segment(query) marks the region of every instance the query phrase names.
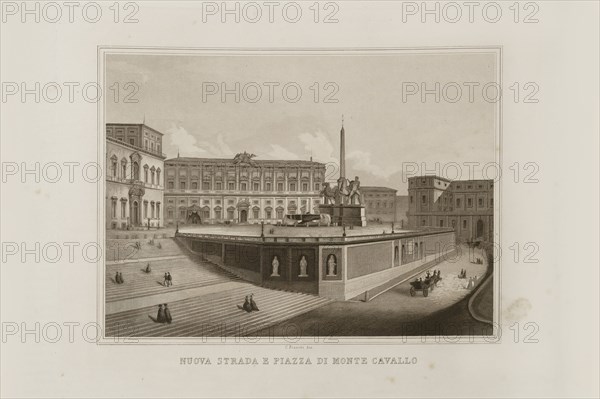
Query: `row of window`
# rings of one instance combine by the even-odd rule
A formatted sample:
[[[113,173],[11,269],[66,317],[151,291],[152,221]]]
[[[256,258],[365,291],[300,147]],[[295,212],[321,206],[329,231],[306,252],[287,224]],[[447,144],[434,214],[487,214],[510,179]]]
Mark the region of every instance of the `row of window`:
[[[152,219],[157,218],[159,219],[161,210],[160,203],[156,203],[152,202],[149,204],[144,200],[142,210],[143,212],[142,217],[143,219],[152,218]],[[125,219],[127,216],[127,201],[122,199],[120,209],[120,218]],[[113,219],[117,218],[117,200],[113,198],[111,205],[111,215]],[[148,206],[150,205],[150,212]]]
[[[382,197],[384,198],[395,197],[395,195],[393,194],[364,194],[364,197],[368,198],[372,198],[373,197],[378,198]]]
[[[239,182],[239,191],[248,191],[250,186],[253,191],[261,191],[259,182],[253,182],[251,185],[247,182]],[[226,186],[228,190],[232,191],[236,190],[236,182],[232,181],[228,181]],[[202,190],[212,190],[211,182],[203,181],[202,184]],[[288,183],[288,191],[295,192],[298,187],[296,183]],[[264,191],[273,191],[273,186],[271,182],[266,182],[264,186]],[[215,191],[223,190],[223,182],[215,182],[214,189]],[[302,192],[309,192],[309,183],[302,183],[300,186]],[[282,181],[276,184],[277,191],[284,191],[285,184]],[[175,182],[171,181],[167,182],[167,189],[175,189]],[[184,190],[188,188],[186,182],[179,182],[179,189]],[[198,182],[191,182],[190,189],[194,190],[198,190]],[[320,191],[320,183],[314,183],[314,191]]]
[[[381,202],[383,203],[377,202],[368,202],[367,205],[367,207],[372,208],[388,208],[388,203],[386,202]],[[389,208],[393,208],[394,207],[394,203],[392,202],[389,203]]]
[[[137,130],[130,129],[126,136],[124,129],[115,129],[115,135],[111,134],[111,129],[107,129],[106,132],[107,137],[113,137],[122,142],[125,143],[125,139],[129,145],[140,148],[141,144],[138,143],[139,137]],[[143,148],[144,150],[160,154],[160,145],[160,140],[153,136],[151,140],[148,140],[148,132],[145,132],[144,146]],[[135,137],[131,137],[132,134]],[[155,143],[155,141],[159,141],[159,142]]]
[[[465,189],[470,190],[475,188],[479,190],[485,189],[485,184],[481,183],[476,184],[472,183],[466,183],[456,184],[455,182],[454,189],[459,190]],[[437,181],[436,184],[441,187],[448,187],[448,183],[439,181]],[[420,181],[421,185],[427,185],[427,179],[421,179]],[[414,187],[415,180],[411,180],[409,185]],[[493,189],[493,181],[489,183],[489,189]]]
[[[441,227],[448,227],[446,226],[445,225],[445,221],[442,219],[441,218],[438,222],[438,226]],[[468,222],[465,218],[462,222],[462,227],[463,229],[467,229]],[[425,219],[423,219],[421,223],[422,226],[427,226],[427,220]],[[455,228],[456,226],[456,221],[454,220],[452,220],[451,224],[453,225],[450,227]]]
[[[482,198],[478,198],[478,206],[479,208],[484,207],[484,199]],[[473,207],[473,199],[471,198],[467,198],[467,207]],[[462,206],[462,202],[460,198],[457,198],[455,202],[456,202],[456,207],[459,208]],[[423,194],[421,203],[423,204],[427,204],[427,196]],[[489,199],[489,207],[493,209],[493,199]],[[413,197],[411,194],[410,199],[410,203],[413,203]],[[448,198],[444,198],[444,204],[446,204],[446,199]]]
[[[128,164],[126,159],[121,159],[121,166],[119,170],[118,165],[117,158],[113,156],[111,159],[111,174],[113,178],[120,177],[124,179],[129,179],[140,180],[140,175],[139,164],[136,162],[132,162],[131,173],[132,174],[128,174],[127,168]],[[153,185],[160,185],[161,173],[161,168],[156,169],[153,167],[149,169],[146,164],[144,167],[144,183],[150,183]],[[120,169],[120,175],[118,174]]]
[[[155,143],[151,141],[149,146],[149,142],[146,138],[144,141],[144,149],[153,152],[160,153],[160,144],[156,143],[156,152],[155,149]],[[136,146],[135,139],[136,138],[130,138],[129,140],[129,144],[133,146]],[[117,137],[117,140],[122,141],[123,141],[123,137]]]
[[[233,209],[227,209],[224,215],[222,209],[214,209],[214,219],[219,220],[234,220],[235,210]],[[272,219],[274,215],[278,219],[282,219],[284,216],[284,210],[280,208],[274,210],[270,209],[264,209],[264,219]],[[207,209],[202,209],[199,215],[203,221],[210,218],[210,211]],[[189,216],[186,209],[181,209],[179,212],[179,219],[183,221],[187,220]],[[260,209],[250,209],[253,219],[260,219]],[[172,209],[167,209],[167,219],[174,219],[175,211]],[[225,219],[222,217],[225,216]]]
[[[196,204],[201,203],[206,206],[211,204],[210,199],[205,199],[201,200],[195,199],[188,200],[193,205]],[[231,206],[236,206],[236,199],[227,199],[227,204]],[[280,206],[284,206],[285,200],[283,199],[277,199],[276,204]],[[300,202],[302,206],[306,206],[308,203],[308,199],[301,199]],[[187,199],[180,199],[179,202],[180,206],[188,203]],[[264,201],[266,206],[272,206],[272,200],[268,199]],[[313,203],[316,205],[320,204],[321,200],[313,197]],[[252,205],[257,206],[260,204],[260,200],[252,200]],[[289,206],[296,206],[296,200],[289,200]],[[175,200],[171,198],[166,199],[169,204],[174,204]],[[216,205],[221,205],[221,199],[215,199],[214,201]]]

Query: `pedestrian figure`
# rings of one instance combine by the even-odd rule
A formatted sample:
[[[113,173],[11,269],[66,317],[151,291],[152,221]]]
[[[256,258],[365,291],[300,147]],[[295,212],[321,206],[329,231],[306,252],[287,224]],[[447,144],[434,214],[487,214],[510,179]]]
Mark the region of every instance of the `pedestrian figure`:
[[[150,273],[151,271],[150,263],[148,263],[146,268],[145,271],[146,273]]]
[[[250,295],[250,300],[251,310],[255,311],[259,311],[259,309],[257,305],[253,299],[253,294]]]
[[[173,285],[172,281],[172,277],[170,273],[171,272],[167,272],[167,278],[168,286],[172,286]]]
[[[171,315],[169,307],[168,309],[166,302],[164,305],[164,314],[165,322],[169,324],[171,324],[172,320],[172,316]]]
[[[117,284],[120,284],[119,272],[117,271],[114,279]]]
[[[247,296],[246,295],[244,304],[240,306],[241,305],[237,305],[238,308],[242,310],[244,310],[249,313],[252,311],[252,307],[250,302],[249,300],[249,296]]]
[[[124,282],[123,275],[122,277],[122,272],[119,272],[119,284],[123,284]]]
[[[149,315],[149,318],[153,320],[154,322],[159,323],[163,323],[166,321],[165,317],[165,313],[163,309],[163,305],[162,304],[158,304],[159,308],[158,310],[157,317],[155,318]]]
[[[467,289],[472,289],[473,287],[473,278],[471,277],[470,276],[469,281],[467,287]]]
[[[165,271],[163,284],[165,287],[168,286],[168,276],[166,272]]]

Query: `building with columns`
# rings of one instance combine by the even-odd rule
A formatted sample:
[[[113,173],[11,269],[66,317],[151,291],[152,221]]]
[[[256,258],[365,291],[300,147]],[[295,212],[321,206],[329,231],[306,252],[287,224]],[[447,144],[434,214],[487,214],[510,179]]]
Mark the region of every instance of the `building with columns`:
[[[325,165],[319,162],[296,160],[291,161],[279,160],[254,160],[252,155],[244,152],[231,159],[178,157],[164,161],[165,173],[165,225],[210,223],[257,223],[263,222],[274,224],[288,214],[307,213],[319,213],[320,193],[325,177]]]
[[[124,229],[148,226],[155,227],[163,227],[163,176],[165,155],[161,151],[163,134],[144,124],[106,124],[106,229]]]
[[[409,178],[408,186],[409,198],[408,225],[413,228],[426,227],[450,227],[454,230],[458,241],[471,241],[479,239],[493,242],[494,180],[458,180],[452,181],[436,176],[421,176]]]

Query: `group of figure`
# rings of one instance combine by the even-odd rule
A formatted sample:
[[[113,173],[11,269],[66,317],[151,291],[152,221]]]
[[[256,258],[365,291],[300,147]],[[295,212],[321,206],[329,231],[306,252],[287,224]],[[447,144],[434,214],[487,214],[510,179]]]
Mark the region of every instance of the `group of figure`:
[[[360,188],[360,182],[357,175],[353,181],[351,181],[342,176],[337,180],[338,186],[333,189],[328,182],[325,182],[323,188],[320,193],[323,198],[325,205],[333,204],[340,205],[360,205],[363,203]]]
[[[118,284],[123,284],[124,282],[124,280],[121,272],[116,272],[115,278],[115,282]]]
[[[466,269],[461,269],[461,270],[458,277],[460,279],[466,279]]]
[[[474,276],[469,278],[469,281],[466,288],[469,289],[470,289],[474,288],[478,280],[478,276]]]
[[[171,276],[170,272],[166,272],[164,275],[164,279],[163,284],[165,287],[172,286],[173,284],[172,280],[172,276]]]
[[[245,311],[249,313],[253,311],[259,311],[259,309],[256,303],[253,298],[253,294],[248,295],[250,296],[246,295],[245,300],[243,305],[237,305],[238,309],[240,309]]]
[[[169,309],[166,303],[165,303],[163,307],[163,304],[158,305],[159,307],[157,315],[156,319],[155,317],[149,316],[149,318],[158,323],[166,323],[170,324],[172,321],[172,317]]]
[[[433,271],[433,274],[429,271],[426,272],[426,280],[437,277],[438,279],[441,278],[441,272],[439,269]]]

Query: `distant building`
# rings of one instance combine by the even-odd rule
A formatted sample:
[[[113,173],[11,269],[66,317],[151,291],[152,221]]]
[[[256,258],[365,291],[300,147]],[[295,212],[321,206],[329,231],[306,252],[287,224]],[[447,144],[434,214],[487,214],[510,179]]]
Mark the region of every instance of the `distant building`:
[[[250,154],[242,153],[231,159],[205,158],[173,158],[165,161],[165,194],[166,210],[165,221],[166,225],[209,223],[267,223],[275,223],[283,218],[285,214],[310,213],[318,213],[321,202],[319,193],[325,178],[325,165],[317,162],[296,160],[254,160]]]
[[[396,196],[396,222],[405,227],[408,226],[408,222],[409,200],[409,195],[404,195],[402,196]]]
[[[108,170],[106,174],[106,229],[124,229],[143,226],[162,227],[163,182],[162,184],[165,156],[161,152],[163,134],[143,124],[106,124],[106,163]]]
[[[409,177],[409,211],[408,218],[410,227],[450,227],[454,229],[458,240],[463,241],[481,239],[488,241],[493,241],[493,211],[494,207],[493,190],[493,180],[474,180],[452,181],[436,176]]]
[[[363,199],[367,221],[395,222],[396,218],[396,196],[397,190],[388,187],[366,186],[361,186],[360,188]]]

